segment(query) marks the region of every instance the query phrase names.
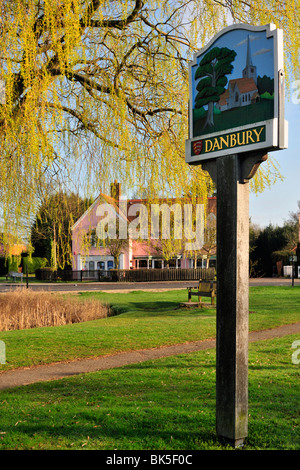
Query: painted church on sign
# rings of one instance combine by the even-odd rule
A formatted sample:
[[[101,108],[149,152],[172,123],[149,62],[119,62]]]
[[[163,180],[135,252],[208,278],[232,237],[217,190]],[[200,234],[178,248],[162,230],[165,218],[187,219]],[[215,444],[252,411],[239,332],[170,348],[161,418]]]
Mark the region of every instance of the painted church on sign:
[[[223,111],[252,104],[259,100],[259,94],[257,86],[257,71],[255,66],[252,61],[252,56],[250,46],[250,38],[248,34],[247,45],[247,49],[246,64],[243,70],[241,78],[230,80],[226,91],[220,96],[220,99],[216,106],[218,110]]]

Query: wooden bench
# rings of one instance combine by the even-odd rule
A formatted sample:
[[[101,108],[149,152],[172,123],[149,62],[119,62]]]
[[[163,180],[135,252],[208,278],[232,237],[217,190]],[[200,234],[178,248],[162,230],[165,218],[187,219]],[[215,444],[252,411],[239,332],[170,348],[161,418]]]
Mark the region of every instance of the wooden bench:
[[[23,273],[19,272],[10,272],[6,275],[6,279],[8,279],[8,277],[12,278],[15,282],[17,278],[20,278],[21,282],[23,279]]]
[[[197,288],[193,287],[188,287],[188,301],[190,304],[191,300],[192,295],[193,296],[197,296],[198,298],[199,303],[201,303],[202,299],[202,297],[210,297],[211,299],[211,305],[214,305],[217,291],[216,285],[216,281],[210,280],[200,280]],[[192,289],[197,289],[195,290]]]

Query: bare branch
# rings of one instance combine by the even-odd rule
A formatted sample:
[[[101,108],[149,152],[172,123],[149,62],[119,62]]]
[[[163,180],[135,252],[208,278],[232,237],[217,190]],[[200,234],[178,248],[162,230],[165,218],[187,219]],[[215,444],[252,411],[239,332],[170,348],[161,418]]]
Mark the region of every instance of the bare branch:
[[[142,0],[136,0],[135,5],[132,11],[126,18],[122,19],[110,19],[96,20],[92,18],[99,8],[101,3],[100,0],[93,0],[89,5],[85,17],[80,20],[80,24],[83,28],[87,27],[98,28],[116,28],[122,30],[128,26],[131,23],[137,19],[139,14],[142,9],[143,5],[144,4]]]

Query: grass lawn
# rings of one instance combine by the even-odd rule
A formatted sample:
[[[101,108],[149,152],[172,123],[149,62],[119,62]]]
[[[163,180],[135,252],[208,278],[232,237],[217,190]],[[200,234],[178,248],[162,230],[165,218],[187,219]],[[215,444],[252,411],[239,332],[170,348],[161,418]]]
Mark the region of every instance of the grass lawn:
[[[81,293],[79,298],[97,298],[101,301],[111,304],[118,313],[117,316],[98,320],[56,327],[48,327],[14,331],[0,332],[0,340],[4,341],[6,346],[6,364],[0,366],[2,371],[19,367],[25,367],[80,358],[93,357],[125,351],[169,345],[212,338],[216,336],[216,309],[180,308],[180,302],[187,301],[187,290],[176,290],[166,292],[153,292],[137,291],[129,293]],[[300,321],[300,287],[250,287],[250,331],[272,328],[281,325]]]
[[[232,128],[244,126],[250,124],[256,123],[274,118],[274,100],[270,99],[262,99],[260,102],[247,106],[235,108],[214,114],[214,125],[203,130],[206,117],[206,112],[202,117],[198,110],[194,111],[194,116],[193,136],[203,136],[210,133],[225,130]]]
[[[215,350],[207,350],[79,376],[61,380],[0,391],[1,414],[0,425],[0,449],[25,449],[180,450],[227,449],[217,441],[215,434]],[[114,293],[81,293],[80,298],[95,297],[104,302],[109,302],[119,312],[117,316],[85,323],[28,330],[1,332],[0,337],[6,344],[7,364],[1,366],[1,370],[41,363],[108,354],[120,351],[167,345],[215,337],[215,309],[178,309],[179,303],[188,299],[186,290],[157,293],[150,292]],[[300,450],[299,427],[299,365],[292,363],[292,343],[300,338],[294,334],[283,338],[249,344],[249,434],[245,448],[251,450],[264,449]],[[265,329],[300,321],[300,287],[250,287],[250,331]]]
[[[34,449],[143,450],[221,450],[230,448],[219,443],[215,433],[215,350],[209,350],[157,360],[111,370],[88,374],[52,382],[36,384],[0,392],[1,412],[0,437],[0,449]],[[299,366],[291,363],[291,343],[298,338],[293,335],[288,337],[249,344],[249,431],[244,450],[299,450]]]

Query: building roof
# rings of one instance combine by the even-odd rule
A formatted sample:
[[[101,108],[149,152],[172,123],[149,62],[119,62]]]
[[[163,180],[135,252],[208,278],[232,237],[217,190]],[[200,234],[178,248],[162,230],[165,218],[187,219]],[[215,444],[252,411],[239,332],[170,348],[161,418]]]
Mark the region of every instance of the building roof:
[[[128,212],[131,205],[138,204],[142,204],[146,205],[152,203],[147,199],[132,199],[124,200],[127,205],[127,213],[124,213],[122,209],[125,209],[125,207],[119,207],[118,202],[120,202],[111,196],[101,193],[94,202],[74,224],[71,228],[72,232],[79,226],[81,221],[87,217],[90,212],[94,209],[96,205],[102,202],[106,203],[112,206],[117,215],[126,221],[130,222],[136,218],[137,214],[129,215]],[[207,203],[207,213],[216,213],[216,197],[208,197],[206,201]],[[156,202],[159,204],[166,203],[170,205],[179,202],[184,203],[189,201],[183,198],[180,200],[176,199],[160,198]]]
[[[233,90],[235,86],[237,86],[241,94],[253,91],[257,91],[257,86],[255,83],[253,78],[240,78],[238,79],[234,79],[229,81],[229,87]]]
[[[229,90],[234,91],[235,86],[237,87],[241,95],[242,94],[252,92],[256,92],[255,97],[258,96],[258,91],[257,86],[253,78],[240,78],[236,79],[233,79],[229,81],[229,83],[228,87],[222,95],[220,95],[219,106],[223,106],[227,105],[229,97]]]
[[[225,106],[227,103],[227,101],[229,97],[229,91],[227,88],[224,93],[220,96],[219,105],[220,106]]]

